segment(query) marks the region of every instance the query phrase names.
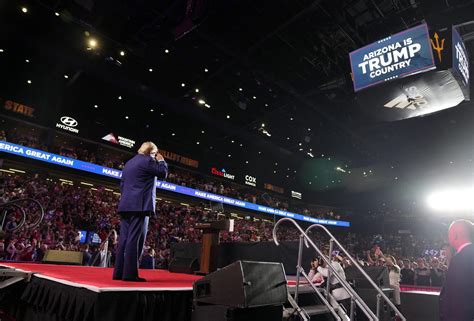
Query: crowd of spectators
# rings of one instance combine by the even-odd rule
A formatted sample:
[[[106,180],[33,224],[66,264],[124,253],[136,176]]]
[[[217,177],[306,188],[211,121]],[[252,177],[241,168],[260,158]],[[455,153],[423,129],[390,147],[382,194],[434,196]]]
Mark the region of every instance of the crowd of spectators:
[[[305,215],[314,217],[339,220],[344,218],[341,212],[321,206],[309,206],[290,204],[289,199],[272,193],[260,191],[239,184],[227,182],[177,167],[174,166],[167,179],[168,181],[176,184],[193,188],[226,196],[249,202],[256,203],[283,210],[287,210]],[[126,160],[133,155],[124,153],[119,154],[93,152],[89,149],[84,147],[82,142],[73,143],[57,138],[54,144],[45,145],[45,141],[38,132],[38,129],[30,128],[19,130],[16,127],[6,131],[2,131],[2,139],[14,143],[51,152],[67,157],[93,163],[112,168],[118,169],[122,169]]]
[[[0,241],[0,260],[41,261],[47,249],[82,251],[85,257],[84,264],[103,265],[97,258],[99,252],[107,247],[108,259],[104,265],[113,265],[115,249],[117,242],[120,219],[116,212],[119,195],[102,187],[92,189],[38,176],[0,173],[0,203],[23,198],[34,198],[42,204],[45,210],[45,215],[42,223],[33,228],[24,227],[12,232],[8,232],[19,224],[21,216],[12,209],[7,216]],[[387,260],[381,249],[393,256],[393,261],[397,261],[402,284],[413,284],[425,286],[439,286],[443,280],[449,251],[443,250],[435,252],[436,257],[422,251],[428,247],[442,249],[443,243],[439,240],[416,237],[412,235],[357,235],[353,233],[345,233],[337,236],[341,243],[365,266],[387,265]],[[170,255],[170,245],[175,242],[199,242],[201,238],[201,231],[194,228],[195,224],[220,219],[224,214],[213,211],[202,205],[189,206],[161,200],[157,205],[156,216],[151,218],[143,259],[144,267],[167,268]],[[234,232],[221,232],[221,242],[249,242],[272,241],[273,220],[249,217],[236,219]],[[81,244],[80,230],[97,233],[101,241],[94,245]],[[283,225],[279,232],[279,240],[298,240],[297,230]],[[30,206],[28,210],[30,216],[29,221],[34,221],[38,214],[38,209]],[[342,254],[338,253],[344,266],[349,266],[350,262]],[[322,246],[328,242],[316,237],[314,241]]]

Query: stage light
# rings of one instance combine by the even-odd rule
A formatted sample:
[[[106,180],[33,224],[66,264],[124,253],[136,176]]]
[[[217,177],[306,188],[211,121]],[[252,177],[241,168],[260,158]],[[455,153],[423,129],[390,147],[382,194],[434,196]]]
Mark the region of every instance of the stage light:
[[[197,87],[195,90],[196,93],[199,93],[199,89]]]
[[[308,128],[308,131],[311,131],[311,128]]]
[[[64,78],[67,79],[70,77],[68,75],[64,75]]]
[[[167,53],[168,55],[169,51],[168,49],[167,49],[165,49],[165,53]]]
[[[149,72],[153,72],[153,69],[151,68],[148,69]]]
[[[25,7],[22,7],[21,10],[23,13],[27,13],[28,11],[29,10]]]
[[[150,109],[150,112],[154,112],[154,109]]]
[[[98,41],[93,38],[92,38],[88,40],[88,43],[89,47],[93,49],[97,47],[98,43],[96,42]]]
[[[302,146],[302,143],[300,141],[298,145],[301,146]]]
[[[181,87],[185,87],[185,83],[181,83]]]
[[[199,99],[198,102],[199,104],[204,105],[207,103],[202,99]]]
[[[172,133],[172,136],[175,136],[175,133]]]
[[[55,16],[59,17],[60,16],[59,12],[55,12]]]
[[[293,121],[295,119],[292,117],[291,116],[290,121]]]
[[[269,106],[266,102],[265,105],[265,107],[268,107]]]
[[[276,166],[279,164],[276,162],[275,165]]]
[[[290,137],[285,138],[288,140],[290,140]]]
[[[248,160],[244,163],[248,164],[250,162]]]
[[[125,116],[125,119],[129,119],[129,116]]]
[[[96,104],[95,103],[94,108],[98,108],[98,105]]]
[[[274,174],[278,173],[276,172],[278,171],[274,171]]]
[[[118,96],[118,99],[121,100],[122,100],[122,96]]]
[[[120,56],[125,56],[125,51],[120,51]]]
[[[231,140],[231,143],[234,143],[234,140]]]
[[[229,159],[231,156],[231,154],[228,154]]]
[[[263,123],[262,122],[261,127],[265,127],[265,124]]]
[[[226,118],[229,119],[230,119],[230,115],[226,115]]]
[[[210,105],[206,103],[205,106],[205,107],[210,108],[212,107]]]
[[[25,62],[28,63],[31,61],[29,59],[25,59]]]
[[[164,113],[159,114],[162,116],[164,116]]]
[[[203,130],[200,132],[203,134],[206,132]]]
[[[3,53],[4,51],[4,49],[0,49],[0,53]]]
[[[27,83],[30,84],[33,82],[31,80],[27,80]]]
[[[198,145],[201,143],[198,141],[195,143]]]
[[[207,73],[209,70],[206,68],[203,70]]]
[[[241,88],[237,89],[240,91],[243,91],[243,89]]]
[[[257,97],[255,96],[253,96],[254,101]]]
[[[436,192],[431,194],[427,199],[427,203],[432,209],[445,211],[447,212],[474,211],[474,198],[471,196],[474,195],[474,188],[466,188],[462,189],[453,189]]]

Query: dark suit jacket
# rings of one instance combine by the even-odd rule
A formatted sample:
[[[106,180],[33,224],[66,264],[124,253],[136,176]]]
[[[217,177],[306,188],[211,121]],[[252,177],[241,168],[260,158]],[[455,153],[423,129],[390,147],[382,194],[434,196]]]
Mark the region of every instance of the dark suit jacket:
[[[440,295],[440,319],[443,321],[474,321],[474,245],[472,244],[465,247],[461,252],[456,254],[452,259],[447,273],[445,282]]]
[[[163,179],[167,177],[168,169],[166,162],[162,161],[158,162],[150,156],[141,154],[137,154],[125,164],[122,174],[120,187],[121,191],[121,197],[118,208],[118,212],[155,212],[156,190],[156,178]]]

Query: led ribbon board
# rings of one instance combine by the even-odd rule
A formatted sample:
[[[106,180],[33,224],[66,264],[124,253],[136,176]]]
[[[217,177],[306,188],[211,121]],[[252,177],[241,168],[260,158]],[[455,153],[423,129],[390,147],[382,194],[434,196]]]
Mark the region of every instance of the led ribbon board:
[[[436,68],[430,42],[428,29],[426,23],[393,35],[356,50],[350,53],[350,59],[354,88],[356,92],[362,89],[387,81]]]
[[[212,201],[260,212],[279,216],[291,218],[312,223],[335,226],[349,227],[350,223],[346,221],[319,219],[268,207],[223,196],[178,185],[162,181],[157,180],[157,188],[159,189]],[[0,151],[19,156],[37,160],[61,166],[75,169],[118,179],[121,178],[121,171],[82,161],[35,149],[11,143],[4,141],[0,141]]]

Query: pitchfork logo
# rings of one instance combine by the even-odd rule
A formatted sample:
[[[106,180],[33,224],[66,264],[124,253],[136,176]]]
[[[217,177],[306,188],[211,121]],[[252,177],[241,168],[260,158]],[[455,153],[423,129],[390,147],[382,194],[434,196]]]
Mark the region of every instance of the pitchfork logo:
[[[60,118],[61,121],[64,125],[72,127],[76,127],[78,124],[78,122],[73,118],[68,116],[64,116]]]

